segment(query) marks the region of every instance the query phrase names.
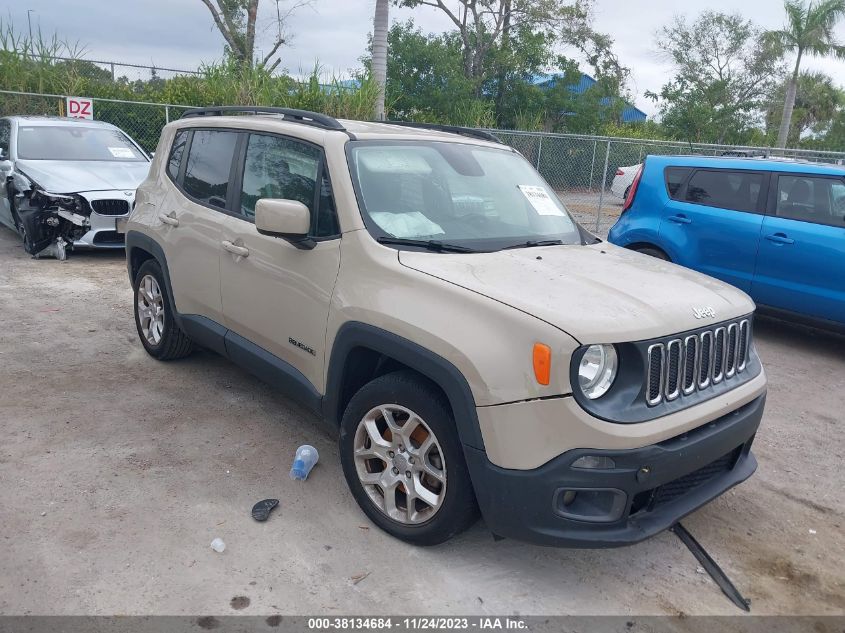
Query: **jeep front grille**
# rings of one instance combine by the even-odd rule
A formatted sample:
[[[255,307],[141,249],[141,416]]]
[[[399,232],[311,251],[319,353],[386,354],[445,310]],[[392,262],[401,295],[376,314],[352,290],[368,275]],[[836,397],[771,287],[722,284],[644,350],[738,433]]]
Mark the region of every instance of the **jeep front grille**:
[[[745,319],[681,338],[672,339],[650,345],[647,351],[646,399],[649,407],[708,389],[743,372],[747,366],[751,336],[749,320]]]

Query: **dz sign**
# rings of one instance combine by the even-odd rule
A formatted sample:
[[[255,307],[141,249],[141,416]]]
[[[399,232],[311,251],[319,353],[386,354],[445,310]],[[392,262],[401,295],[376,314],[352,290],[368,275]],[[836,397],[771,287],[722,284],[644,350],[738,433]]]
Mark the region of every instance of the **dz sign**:
[[[66,97],[66,116],[74,118],[93,119],[93,104],[91,99],[80,97]]]

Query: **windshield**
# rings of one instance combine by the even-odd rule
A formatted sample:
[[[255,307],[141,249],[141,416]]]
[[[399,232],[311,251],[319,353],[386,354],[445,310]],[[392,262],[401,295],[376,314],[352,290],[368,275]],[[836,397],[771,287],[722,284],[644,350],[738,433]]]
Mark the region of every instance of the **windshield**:
[[[510,150],[447,142],[410,141],[388,142],[363,141],[350,143],[350,164],[366,226],[376,238],[395,238],[453,244],[477,250],[495,250],[532,242],[551,241],[567,244],[581,244],[581,233],[555,193],[522,156]]]
[[[19,159],[40,160],[120,161],[146,161],[147,159],[121,131],[107,128],[95,128],[76,125],[20,126],[17,138],[17,155]]]

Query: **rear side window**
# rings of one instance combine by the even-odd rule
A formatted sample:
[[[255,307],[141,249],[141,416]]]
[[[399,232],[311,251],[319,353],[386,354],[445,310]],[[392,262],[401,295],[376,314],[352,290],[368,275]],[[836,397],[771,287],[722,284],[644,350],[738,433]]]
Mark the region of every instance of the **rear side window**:
[[[680,190],[692,170],[691,168],[677,167],[670,167],[665,169],[665,179],[667,191],[670,198],[679,200]]]
[[[701,205],[748,212],[756,212],[763,181],[763,175],[757,173],[723,170],[699,170],[692,175],[686,189],[685,201]]]
[[[778,177],[776,216],[802,221],[841,227],[845,227],[845,184],[841,179],[808,177],[798,175],[790,176],[782,175]]]
[[[185,129],[177,133],[174,139],[170,156],[168,162],[167,171],[170,177],[175,181],[178,179],[182,158],[188,137],[188,133]]]
[[[201,203],[225,209],[226,205],[231,167],[238,136],[236,132],[213,130],[195,130],[186,163],[184,178],[182,185],[185,192]]]

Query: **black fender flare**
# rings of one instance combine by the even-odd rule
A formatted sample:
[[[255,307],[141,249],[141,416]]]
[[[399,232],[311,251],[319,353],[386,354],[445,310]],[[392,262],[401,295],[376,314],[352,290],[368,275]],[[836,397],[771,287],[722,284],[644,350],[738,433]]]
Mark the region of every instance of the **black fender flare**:
[[[413,342],[386,330],[360,322],[351,321],[342,325],[336,335],[331,352],[325,394],[322,404],[323,415],[330,424],[338,427],[343,414],[341,407],[341,396],[345,379],[344,373],[347,359],[355,348],[365,348],[386,356],[418,372],[439,386],[449,400],[454,416],[460,440],[466,446],[484,450],[484,445],[477,414],[474,397],[466,379],[457,367],[448,360]]]
[[[134,272],[132,268],[133,256],[134,250],[142,250],[150,254],[158,263],[165,277],[165,291],[175,319],[178,325],[182,326],[181,317],[177,310],[172,291],[172,285],[167,262],[163,249],[159,243],[149,236],[137,231],[128,231],[125,236],[125,245],[127,268],[130,284],[134,286]]]

